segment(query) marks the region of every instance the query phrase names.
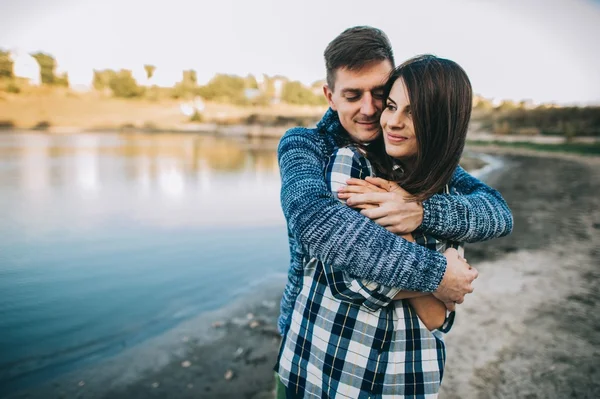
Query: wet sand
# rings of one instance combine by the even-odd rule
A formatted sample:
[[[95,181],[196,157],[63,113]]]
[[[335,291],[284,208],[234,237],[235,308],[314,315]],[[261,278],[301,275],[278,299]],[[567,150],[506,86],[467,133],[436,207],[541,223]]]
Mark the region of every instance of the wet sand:
[[[596,159],[587,159],[521,155],[503,155],[507,168],[488,177],[488,181],[503,193],[514,213],[515,229],[511,236],[493,241],[466,246],[466,257],[480,272],[475,291],[459,308],[456,324],[447,337],[448,359],[440,398],[600,398],[600,295],[597,290],[600,278],[600,162]],[[188,322],[165,335],[146,343],[92,369],[74,373],[14,397],[49,398],[273,398],[273,367],[279,343],[275,325],[284,276],[263,285],[253,294],[228,307]]]
[[[447,338],[448,355],[447,370],[440,397],[444,399],[469,398],[600,398],[600,296],[597,289],[600,279],[600,166],[599,159],[579,158],[571,155],[559,157],[535,154],[537,156],[508,156],[509,165],[505,172],[490,179],[490,183],[501,191],[509,203],[515,219],[515,229],[510,237],[467,247],[467,259],[481,271],[475,291],[459,309],[456,325]]]

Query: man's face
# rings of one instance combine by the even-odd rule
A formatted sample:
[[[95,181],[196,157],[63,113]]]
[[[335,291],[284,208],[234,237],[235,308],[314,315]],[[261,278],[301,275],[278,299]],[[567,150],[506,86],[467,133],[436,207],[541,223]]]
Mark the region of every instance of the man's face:
[[[390,60],[376,61],[366,65],[362,69],[353,71],[342,67],[336,71],[335,86],[333,92],[328,86],[324,86],[324,92],[331,108],[338,112],[339,118],[342,125],[355,142],[365,143],[374,140],[380,132],[380,117],[383,106],[383,86],[393,68]]]

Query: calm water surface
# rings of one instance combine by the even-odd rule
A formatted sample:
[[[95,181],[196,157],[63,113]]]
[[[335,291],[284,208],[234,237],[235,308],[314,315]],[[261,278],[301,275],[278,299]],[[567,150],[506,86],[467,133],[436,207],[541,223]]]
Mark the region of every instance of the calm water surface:
[[[55,135],[4,132],[0,137],[0,386],[9,391],[30,385],[119,352],[202,312],[222,306],[250,290],[264,278],[287,271],[288,253],[285,226],[279,203],[279,179],[274,142],[254,142],[193,135],[159,134],[101,134]]]

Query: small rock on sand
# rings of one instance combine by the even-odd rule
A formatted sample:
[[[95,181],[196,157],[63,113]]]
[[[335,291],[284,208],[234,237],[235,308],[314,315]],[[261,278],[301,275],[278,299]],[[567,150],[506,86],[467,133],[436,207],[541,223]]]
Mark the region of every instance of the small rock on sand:
[[[181,365],[182,367],[187,368],[191,366],[191,362],[187,360],[186,360],[181,363]]]
[[[227,370],[224,376],[225,380],[231,380],[233,378],[234,374],[232,370]]]

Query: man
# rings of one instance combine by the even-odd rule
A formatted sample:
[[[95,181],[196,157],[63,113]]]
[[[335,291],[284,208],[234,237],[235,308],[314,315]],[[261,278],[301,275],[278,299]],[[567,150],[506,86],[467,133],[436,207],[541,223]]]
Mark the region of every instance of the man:
[[[413,232],[417,228],[424,233],[450,240],[476,242],[506,235],[512,231],[512,214],[499,193],[467,174],[459,183],[462,196],[435,195],[422,203],[407,202],[401,192],[359,194],[350,199],[353,206],[378,205],[367,213],[375,222],[342,204],[329,191],[324,180],[324,168],[329,155],[347,141],[370,142],[379,134],[379,119],[383,105],[383,85],[394,66],[393,52],[387,36],[380,30],[369,27],[355,27],[346,30],[331,42],[325,51],[327,83],[323,90],[331,107],[315,129],[295,128],[288,131],[280,141],[278,155],[282,181],[281,198],[283,211],[287,221],[291,258],[288,279],[281,305],[279,328],[283,336],[288,330],[294,303],[300,289],[304,263],[314,258],[345,271],[355,277],[411,291],[431,292],[453,311],[455,303],[462,303],[466,294],[473,291],[472,282],[478,275],[455,250],[441,254],[410,242],[397,235]]]

